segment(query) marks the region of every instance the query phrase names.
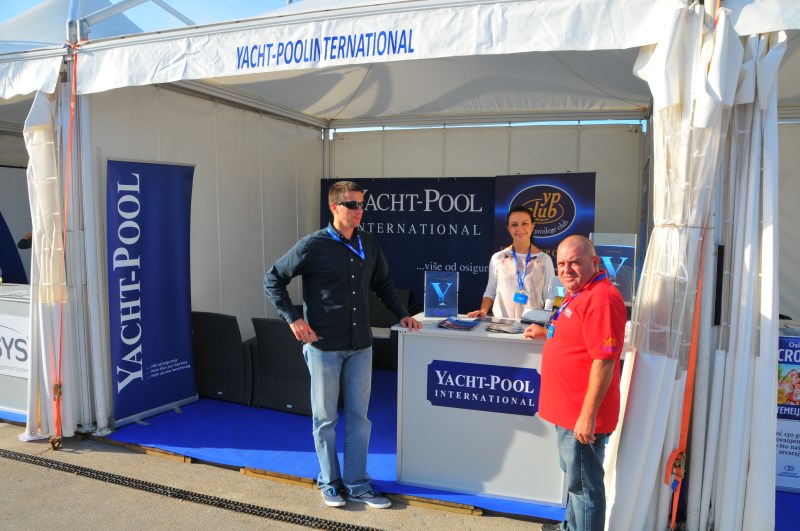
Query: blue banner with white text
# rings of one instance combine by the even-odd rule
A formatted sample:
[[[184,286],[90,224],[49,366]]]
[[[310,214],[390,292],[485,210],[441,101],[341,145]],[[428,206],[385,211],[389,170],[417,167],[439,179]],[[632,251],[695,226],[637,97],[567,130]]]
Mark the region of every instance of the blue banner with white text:
[[[492,252],[492,218],[494,210],[494,178],[412,178],[356,179],[351,180],[363,187],[365,204],[361,227],[376,236],[389,265],[395,287],[408,289],[410,293],[410,305],[419,305],[422,312],[425,290],[424,271],[458,272],[458,310],[463,313],[479,308],[488,278],[488,265]],[[334,180],[321,180],[321,227],[326,226],[332,218],[328,203],[328,189]]]
[[[433,360],[428,366],[427,383],[427,399],[434,406],[531,416],[535,416],[538,410],[541,377],[537,369]]]
[[[197,399],[192,355],[189,244],[193,166],[157,163],[108,160],[107,175],[107,227],[109,316],[115,427],[123,425]]]

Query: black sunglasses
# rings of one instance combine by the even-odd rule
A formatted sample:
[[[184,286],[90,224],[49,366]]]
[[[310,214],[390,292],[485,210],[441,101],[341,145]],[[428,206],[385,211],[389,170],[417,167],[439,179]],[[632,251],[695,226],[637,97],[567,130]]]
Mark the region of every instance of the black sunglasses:
[[[364,201],[358,201],[353,200],[349,201],[341,201],[335,203],[338,205],[346,206],[345,207],[350,210],[364,209]]]

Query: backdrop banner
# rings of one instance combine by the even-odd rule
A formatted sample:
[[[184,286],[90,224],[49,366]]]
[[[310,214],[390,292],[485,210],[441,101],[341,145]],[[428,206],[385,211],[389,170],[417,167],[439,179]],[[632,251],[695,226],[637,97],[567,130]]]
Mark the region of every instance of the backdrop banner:
[[[365,190],[365,207],[361,227],[376,236],[388,262],[395,287],[408,289],[410,293],[410,305],[418,305],[421,312],[424,299],[424,271],[450,271],[459,273],[458,290],[458,309],[463,313],[479,308],[488,277],[488,267],[492,245],[492,219],[494,207],[494,178],[482,178],[410,178],[352,179]],[[332,219],[327,197],[329,186],[336,181],[324,179],[321,186],[321,226],[326,226]]]
[[[595,207],[595,184],[596,174],[592,172],[578,173],[497,176],[495,185],[494,248],[510,245],[511,239],[506,228],[506,216],[510,207],[520,205],[530,208],[534,214],[534,243],[553,258],[555,265],[555,254],[559,243],[569,235],[581,234],[587,237],[594,231]]]
[[[193,166],[108,160],[107,227],[109,316],[114,406],[114,426],[124,425],[184,404],[197,400],[192,354],[189,243],[189,235]]]
[[[7,225],[2,213],[0,211],[0,283],[28,284],[27,276],[17,246],[16,242]]]

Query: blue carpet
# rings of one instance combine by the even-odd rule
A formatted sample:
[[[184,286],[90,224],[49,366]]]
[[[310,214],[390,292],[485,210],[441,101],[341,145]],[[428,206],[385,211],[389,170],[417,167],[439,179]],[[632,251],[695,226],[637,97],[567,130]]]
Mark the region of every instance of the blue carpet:
[[[201,399],[195,403],[183,407],[180,414],[172,411],[147,419],[148,425],[132,424],[119,429],[108,437],[117,441],[158,448],[212,463],[253,468],[315,479],[319,470],[311,436],[311,421],[309,417],[267,409],[254,408],[210,399]],[[388,371],[375,371],[370,411],[373,427],[368,465],[375,486],[382,491],[474,506],[490,511],[554,520],[561,520],[564,510],[547,506],[401,485],[396,482],[396,373]],[[796,529],[800,516],[800,493],[776,491],[775,515],[775,530]],[[26,416],[0,408],[0,419],[21,423],[26,423]],[[337,430],[340,438],[338,444],[342,447],[341,430]]]
[[[23,424],[27,423],[27,415],[4,409],[0,408],[0,419]]]
[[[123,442],[158,448],[208,462],[239,467],[247,467],[315,479],[319,471],[311,433],[311,417],[268,409],[256,408],[210,399],[201,399],[195,403],[182,407],[181,413],[171,411],[147,419],[148,425],[131,424],[118,429],[108,438]],[[384,492],[450,502],[477,507],[488,511],[553,520],[562,520],[564,509],[549,506],[403,485],[396,482],[396,372],[375,370],[369,414],[373,424],[368,465],[374,486]],[[800,494],[776,491],[776,530],[796,529],[800,514]],[[343,429],[337,429],[338,447],[343,448]],[[0,419],[9,413],[0,410]]]
[[[208,462],[238,467],[246,467],[316,479],[319,469],[312,438],[310,417],[268,409],[256,408],[210,399],[202,399],[181,408],[181,412],[170,411],[147,419],[147,425],[134,423],[121,427],[108,437],[113,440],[161,449]],[[400,494],[473,506],[489,511],[554,520],[563,519],[564,509],[556,507],[398,484],[396,480],[396,395],[396,372],[376,370],[373,377],[373,389],[370,405],[370,417],[373,423],[368,462],[368,471],[376,488],[387,493]],[[343,417],[337,430],[337,447],[343,448]]]

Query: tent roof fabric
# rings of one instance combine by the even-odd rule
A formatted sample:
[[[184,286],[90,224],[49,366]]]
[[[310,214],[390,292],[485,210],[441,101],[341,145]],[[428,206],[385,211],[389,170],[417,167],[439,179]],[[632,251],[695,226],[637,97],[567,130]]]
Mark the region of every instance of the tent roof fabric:
[[[104,33],[92,26],[89,40],[78,49],[78,93],[85,94],[148,84],[165,84],[323,127],[343,127],[536,121],[568,119],[641,119],[649,113],[649,87],[632,74],[639,47],[662,40],[662,25],[672,11],[686,3],[680,0],[536,0],[532,1],[438,0],[304,0],[250,19],[143,34],[129,22]],[[727,0],[738,33],[800,28],[800,12],[792,0]],[[60,47],[49,49],[51,64],[27,65],[29,57],[2,56],[4,42],[0,41],[1,99],[38,90],[52,91],[58,72],[54,63],[67,53]],[[800,83],[779,84],[781,107],[800,111]],[[783,69],[796,79],[800,72],[800,60],[793,31]],[[61,13],[65,0],[44,0],[51,13]],[[43,17],[28,17],[32,10],[16,18],[31,24]],[[108,0],[93,0],[85,15]]]

